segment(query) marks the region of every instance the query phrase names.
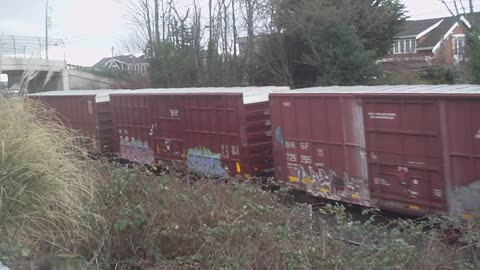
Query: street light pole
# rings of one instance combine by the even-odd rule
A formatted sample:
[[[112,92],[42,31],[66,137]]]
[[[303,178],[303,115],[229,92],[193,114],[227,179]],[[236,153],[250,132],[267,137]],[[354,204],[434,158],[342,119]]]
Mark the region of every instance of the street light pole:
[[[48,60],[48,23],[48,16],[49,0],[47,0],[46,3],[45,23],[45,46],[46,60]]]

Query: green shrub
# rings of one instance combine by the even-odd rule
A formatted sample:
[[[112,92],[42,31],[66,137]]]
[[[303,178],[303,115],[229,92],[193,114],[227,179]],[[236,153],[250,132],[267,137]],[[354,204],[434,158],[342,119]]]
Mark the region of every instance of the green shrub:
[[[456,84],[465,82],[462,67],[458,65],[453,66],[433,66],[424,71],[420,73],[421,78],[427,81],[431,84]]]

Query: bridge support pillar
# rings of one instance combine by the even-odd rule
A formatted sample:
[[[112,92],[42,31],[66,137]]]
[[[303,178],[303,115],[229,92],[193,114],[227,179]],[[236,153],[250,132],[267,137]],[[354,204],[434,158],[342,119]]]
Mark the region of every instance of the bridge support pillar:
[[[67,69],[62,69],[61,74],[62,86],[62,90],[67,91],[71,90],[70,89],[70,77],[69,70]]]

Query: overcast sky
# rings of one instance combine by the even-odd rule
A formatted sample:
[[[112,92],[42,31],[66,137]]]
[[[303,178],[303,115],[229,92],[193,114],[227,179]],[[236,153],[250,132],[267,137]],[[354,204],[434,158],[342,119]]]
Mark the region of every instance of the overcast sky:
[[[124,9],[118,0],[50,0],[50,12],[52,25],[48,36],[65,39],[66,45],[66,56],[69,63],[81,65],[93,65],[103,57],[111,56],[111,48],[115,47],[118,52],[124,48],[122,40],[126,38],[130,32]],[[45,8],[46,0],[0,0],[0,34],[6,35],[17,35],[38,36],[45,37]],[[438,0],[401,0],[405,3],[409,16],[413,19],[419,19],[448,16],[446,9]],[[480,9],[480,0],[474,0],[474,5]],[[465,7],[468,12],[468,0],[463,0]],[[190,0],[176,0],[184,5]],[[447,3],[452,4],[454,0],[446,0]]]

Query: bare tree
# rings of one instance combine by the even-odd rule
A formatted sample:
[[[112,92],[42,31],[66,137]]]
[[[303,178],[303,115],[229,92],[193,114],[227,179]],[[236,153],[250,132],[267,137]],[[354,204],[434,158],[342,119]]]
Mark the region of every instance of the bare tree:
[[[156,44],[155,49],[155,53],[158,53],[158,49],[160,48],[160,39],[159,20],[159,8],[160,10],[159,0],[154,0],[154,20],[155,38]]]
[[[126,14],[131,26],[133,26],[135,33],[131,39],[126,41],[128,49],[136,50],[137,48],[141,48],[148,55],[152,57],[154,53],[153,50],[155,40],[154,37],[154,24],[152,20],[152,6],[150,0],[118,0],[119,3],[123,4],[126,10]]]
[[[237,74],[238,72],[238,58],[237,49],[238,43],[237,45],[238,35],[236,23],[236,15],[235,0],[232,0],[231,4],[232,8],[232,22],[233,42],[233,70],[234,74]]]
[[[202,66],[202,50],[201,46],[202,34],[201,14],[201,9],[199,9],[197,0],[192,1],[194,2],[193,17],[193,21],[191,29],[192,35],[192,42],[193,46],[194,54],[195,67],[197,76],[197,80],[196,82],[197,86],[202,84],[203,81],[202,76],[203,71]]]
[[[445,0],[437,0],[439,1],[445,6],[451,15],[455,17],[456,16],[458,15],[458,8],[457,10],[457,14],[456,14],[452,11],[450,7],[446,2]],[[455,5],[456,7],[456,0],[454,0]]]

